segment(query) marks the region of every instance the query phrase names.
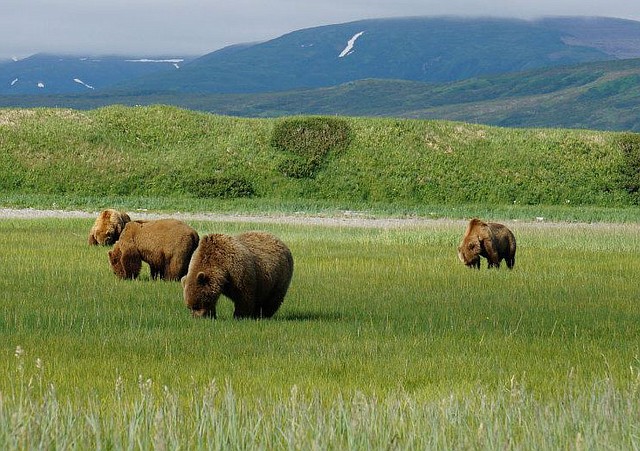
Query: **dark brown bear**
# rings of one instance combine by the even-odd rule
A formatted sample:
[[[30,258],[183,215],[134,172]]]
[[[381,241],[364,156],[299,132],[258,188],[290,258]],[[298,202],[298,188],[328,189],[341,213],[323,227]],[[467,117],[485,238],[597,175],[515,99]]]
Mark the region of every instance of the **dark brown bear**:
[[[515,235],[504,225],[496,223],[486,223],[474,217],[469,223],[461,243],[458,248],[458,257],[464,264],[470,267],[480,268],[480,256],[487,259],[489,268],[494,267],[499,268],[500,262],[504,259],[509,269],[513,268],[515,263],[516,245]]]
[[[197,232],[186,223],[173,219],[162,219],[149,221],[134,221],[128,223],[114,247],[109,253],[109,259],[114,273],[119,277],[125,279],[133,279],[138,278],[143,261],[149,264],[152,279],[178,280],[187,273],[189,262],[192,254],[197,247],[199,239]]]
[[[106,209],[99,214],[90,230],[88,238],[88,245],[113,245],[119,238],[126,224],[130,222],[131,220],[128,214],[114,209]]]
[[[274,315],[282,303],[289,286],[293,272],[293,259],[289,248],[279,239],[270,233],[262,232],[247,232],[234,236],[219,234],[211,234],[203,237],[190,262],[188,274],[182,280],[184,301],[195,317],[216,317],[216,304],[221,294],[231,299],[235,305],[234,318],[268,318]]]

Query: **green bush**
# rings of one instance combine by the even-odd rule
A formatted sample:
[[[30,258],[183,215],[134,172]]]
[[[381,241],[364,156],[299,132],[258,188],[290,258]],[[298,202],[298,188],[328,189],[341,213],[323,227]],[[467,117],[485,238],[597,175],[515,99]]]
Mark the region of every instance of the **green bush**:
[[[255,194],[255,190],[251,182],[240,176],[225,175],[218,176],[199,180],[191,185],[191,191],[196,197],[203,198],[242,198],[251,197]]]
[[[297,178],[312,178],[322,166],[330,152],[346,148],[352,140],[352,132],[348,123],[343,119],[328,117],[295,117],[281,120],[276,123],[271,138],[271,145],[275,148],[289,154],[288,158],[279,165],[280,171],[287,176]]]
[[[625,133],[619,138],[619,143],[623,156],[623,164],[621,170],[623,187],[627,192],[633,196],[636,203],[640,202],[640,134],[632,133]]]
[[[282,174],[288,177],[301,179],[306,178],[312,178],[315,176],[316,172],[322,162],[315,159],[307,159],[297,156],[290,156],[279,164],[278,168]]]

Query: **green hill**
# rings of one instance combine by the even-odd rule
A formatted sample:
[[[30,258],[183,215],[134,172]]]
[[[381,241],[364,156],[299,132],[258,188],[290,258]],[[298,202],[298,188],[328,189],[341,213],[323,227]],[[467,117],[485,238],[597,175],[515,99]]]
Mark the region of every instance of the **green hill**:
[[[639,144],[636,135],[560,129],[509,129],[442,121],[324,117],[301,117],[282,119],[248,119],[225,117],[161,106],[131,108],[116,106],[89,111],[53,109],[0,110],[0,171],[0,191],[6,199],[22,196],[47,194],[87,200],[93,207],[129,197],[149,199],[178,199],[196,202],[235,198],[251,198],[258,201],[305,205],[325,202],[343,205],[393,205],[397,208],[431,205],[487,204],[492,205],[565,205],[608,207],[629,207],[638,201]]]

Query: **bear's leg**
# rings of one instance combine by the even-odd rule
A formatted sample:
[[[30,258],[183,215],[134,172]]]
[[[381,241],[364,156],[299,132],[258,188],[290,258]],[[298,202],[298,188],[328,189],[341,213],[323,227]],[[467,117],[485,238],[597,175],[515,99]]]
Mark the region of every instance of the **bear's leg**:
[[[244,295],[234,300],[234,318],[255,318],[259,317],[259,313],[255,305],[255,301],[253,296],[248,295]]]
[[[287,291],[288,286],[286,287],[276,287],[269,296],[267,296],[259,307],[258,312],[258,317],[267,318],[271,318],[276,312],[282,304]]]
[[[265,318],[271,318],[276,312],[282,304],[284,299],[284,295],[273,297],[266,300],[264,306],[263,304],[258,313],[258,317]]]
[[[164,275],[167,280],[179,280],[187,274],[189,261],[184,259],[174,257],[169,260],[165,265]]]
[[[150,271],[150,276],[152,280],[159,279],[157,278],[162,278],[163,274],[162,267],[158,265],[151,261],[146,261],[146,263],[148,263]]]
[[[513,268],[515,264],[515,256],[509,257],[511,258],[506,259],[506,262],[508,269],[513,269]]]
[[[243,318],[254,318],[256,317],[256,313],[253,308],[248,308],[247,306],[236,303],[235,305],[234,314],[234,318],[238,319]]]
[[[142,262],[141,258],[136,252],[132,252],[124,251],[121,258],[122,264],[125,274],[125,278],[136,279],[139,275],[141,270]]]

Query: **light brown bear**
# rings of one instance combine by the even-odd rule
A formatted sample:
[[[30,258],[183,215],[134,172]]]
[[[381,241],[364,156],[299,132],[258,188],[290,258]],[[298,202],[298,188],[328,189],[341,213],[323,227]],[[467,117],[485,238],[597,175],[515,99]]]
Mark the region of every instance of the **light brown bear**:
[[[221,294],[231,299],[235,305],[234,318],[271,318],[281,305],[289,286],[293,272],[293,257],[288,247],[278,237],[266,232],[247,232],[234,236],[219,234],[204,235],[192,257],[187,275],[182,279],[184,301],[195,317],[216,317],[216,305]]]
[[[88,245],[113,245],[119,238],[126,224],[130,222],[131,220],[128,214],[114,209],[107,209],[102,211],[96,219],[89,233],[88,240]]]
[[[128,223],[114,247],[109,253],[109,259],[114,273],[119,277],[125,279],[134,279],[139,276],[143,260],[149,265],[152,279],[178,280],[187,273],[190,259],[198,245],[199,237],[196,231],[184,222],[173,219],[161,219],[148,221],[133,221]]]
[[[516,245],[516,240],[514,235],[506,226],[496,223],[486,223],[474,217],[469,223],[458,249],[458,257],[464,264],[470,267],[480,268],[480,256],[487,259],[489,268],[494,267],[499,268],[501,260],[505,260],[508,268],[512,269],[515,263]]]

